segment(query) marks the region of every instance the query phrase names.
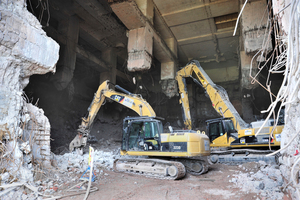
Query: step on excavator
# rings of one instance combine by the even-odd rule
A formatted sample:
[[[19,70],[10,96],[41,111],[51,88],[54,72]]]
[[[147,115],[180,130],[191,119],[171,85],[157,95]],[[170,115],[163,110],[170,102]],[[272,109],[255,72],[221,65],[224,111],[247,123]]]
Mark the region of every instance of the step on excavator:
[[[82,122],[78,129],[75,137],[71,142],[69,146],[70,151],[76,150],[79,154],[83,154],[83,148],[86,146],[88,137],[91,130],[91,126],[99,110],[106,99],[114,101],[136,112],[140,116],[126,117],[123,121],[123,126],[122,141],[120,153],[123,157],[114,161],[114,170],[120,172],[132,173],[152,177],[163,179],[169,179],[173,180],[185,177],[186,171],[194,175],[199,175],[208,171],[208,165],[207,158],[210,154],[209,138],[204,134],[190,130],[174,130],[170,127],[170,133],[164,133],[161,118],[156,117],[155,113],[151,106],[143,99],[141,95],[133,94],[117,85],[114,88],[123,92],[118,92],[109,88],[109,81],[105,81],[99,87],[88,109],[87,117],[82,118]]]
[[[220,118],[212,119],[206,121],[206,133],[210,138],[211,155],[209,159],[210,163],[217,163],[238,164],[242,163],[262,160],[268,163],[278,163],[277,156],[266,157],[265,155],[274,152],[270,148],[276,149],[280,148],[281,134],[283,127],[283,120],[281,120],[274,126],[274,121],[270,120],[264,127],[260,126],[264,123],[258,121],[248,124],[243,120],[230,101],[226,90],[222,87],[215,84],[205,72],[197,60],[192,60],[184,67],[178,71],[176,75],[180,96],[180,103],[182,107],[183,119],[185,125],[187,129],[192,129],[192,119],[190,113],[188,94],[186,82],[186,78],[190,78],[198,85],[203,88],[205,92],[210,99],[212,103],[213,108],[220,114]],[[260,127],[261,131],[258,133]]]

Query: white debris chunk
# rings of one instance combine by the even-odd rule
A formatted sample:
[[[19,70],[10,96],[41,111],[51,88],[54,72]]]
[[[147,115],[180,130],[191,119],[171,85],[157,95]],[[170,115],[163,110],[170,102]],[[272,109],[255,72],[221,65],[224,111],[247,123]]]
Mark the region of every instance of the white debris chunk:
[[[228,181],[233,183],[243,191],[248,192],[246,191],[251,191],[263,197],[267,197],[267,199],[283,199],[284,194],[281,190],[281,188],[283,184],[283,178],[281,174],[281,171],[274,166],[268,165],[267,166],[265,162],[260,161],[259,164],[262,165],[257,172],[249,172],[249,171],[245,173],[241,172],[238,173],[240,174],[234,174],[232,179]]]
[[[25,154],[29,154],[31,151],[30,144],[29,146],[29,141],[25,141],[27,142],[23,142],[20,146],[20,150],[24,152]]]

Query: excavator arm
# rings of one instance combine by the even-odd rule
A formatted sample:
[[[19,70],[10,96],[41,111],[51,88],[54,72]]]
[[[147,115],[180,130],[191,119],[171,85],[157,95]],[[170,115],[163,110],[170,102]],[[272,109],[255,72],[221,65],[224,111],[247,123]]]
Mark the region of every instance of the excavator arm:
[[[100,85],[97,91],[94,96],[93,100],[90,105],[88,109],[88,116],[83,118],[81,124],[77,130],[77,134],[75,138],[71,142],[68,149],[72,152],[75,148],[81,152],[83,147],[86,145],[91,126],[99,110],[104,103],[106,99],[112,100],[136,112],[140,116],[144,116],[155,117],[156,115],[154,111],[150,105],[140,96],[142,95],[133,94],[124,89],[117,85],[116,84],[115,88],[120,90],[125,93],[116,92],[115,90],[109,89],[109,81],[107,80]]]
[[[183,113],[184,114],[183,118],[186,128],[192,129],[190,110],[188,96],[187,88],[185,79],[189,77],[193,79],[194,82],[202,87],[208,95],[212,103],[213,108],[222,116],[227,118],[231,118],[234,124],[236,130],[241,130],[239,129],[248,127],[248,125],[240,116],[230,101],[226,90],[222,87],[215,84],[206,73],[200,65],[199,61],[193,60],[187,64],[187,65],[177,72],[176,79],[178,84],[180,96],[180,104],[182,105]]]

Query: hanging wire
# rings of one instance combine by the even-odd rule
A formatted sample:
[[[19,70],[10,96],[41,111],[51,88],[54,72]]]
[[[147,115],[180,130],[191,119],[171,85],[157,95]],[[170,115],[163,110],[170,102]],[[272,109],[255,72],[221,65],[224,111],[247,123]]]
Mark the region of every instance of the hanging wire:
[[[37,0],[37,7],[36,5],[35,9],[39,9],[39,14],[37,15],[34,10],[32,4],[32,0],[28,0],[30,8],[32,12],[38,19],[41,25],[42,23],[42,22],[44,15],[44,11],[48,12],[47,13],[46,27],[50,26],[49,25],[50,17],[50,10],[49,1],[47,0]]]

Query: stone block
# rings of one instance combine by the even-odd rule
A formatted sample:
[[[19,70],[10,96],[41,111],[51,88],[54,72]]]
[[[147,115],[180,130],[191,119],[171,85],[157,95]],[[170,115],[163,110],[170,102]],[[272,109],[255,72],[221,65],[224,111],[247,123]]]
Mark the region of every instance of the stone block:
[[[146,27],[140,28],[132,30],[129,31],[128,44],[128,52],[133,52],[138,51],[145,50],[151,54],[152,56],[153,46],[153,34],[148,26]]]
[[[168,62],[166,63],[161,63],[161,80],[174,79],[176,74],[175,75],[176,67],[176,66],[174,62]]]
[[[140,51],[132,53],[128,53],[128,67],[127,65],[128,70],[132,72],[136,71],[140,71],[149,70],[151,66],[152,57],[150,56],[148,52],[144,50],[145,51]]]

